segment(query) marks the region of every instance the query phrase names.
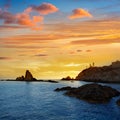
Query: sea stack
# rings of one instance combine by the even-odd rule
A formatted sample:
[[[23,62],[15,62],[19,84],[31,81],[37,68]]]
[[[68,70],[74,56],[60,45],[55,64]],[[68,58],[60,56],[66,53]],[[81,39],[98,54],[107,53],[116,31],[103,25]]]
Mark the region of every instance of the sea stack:
[[[25,77],[24,76],[18,77],[15,79],[18,81],[36,81],[36,77],[35,79],[29,70],[26,70]]]
[[[26,70],[25,77],[24,79],[29,81],[33,80],[33,76],[32,75],[29,71],[30,70]]]

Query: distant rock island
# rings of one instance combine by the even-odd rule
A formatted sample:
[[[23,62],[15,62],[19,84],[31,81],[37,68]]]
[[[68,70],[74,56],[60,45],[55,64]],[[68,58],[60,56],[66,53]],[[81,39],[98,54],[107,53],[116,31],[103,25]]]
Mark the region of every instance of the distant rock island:
[[[79,73],[77,77],[75,79],[77,80],[91,82],[100,82],[115,83],[120,83],[120,61],[115,61],[117,62],[112,62],[112,64],[108,66],[99,67],[93,66],[91,66],[88,68]]]
[[[36,81],[37,79],[33,77],[33,76],[29,70],[26,70],[25,77],[24,76],[18,77],[15,79],[18,81]]]
[[[97,84],[87,84],[82,86],[81,86],[77,88],[71,87],[67,86],[69,87],[58,88],[54,90],[57,91],[65,91],[65,93],[64,94],[68,96],[77,98],[83,100],[84,100],[90,103],[106,103],[110,101],[112,97],[119,96],[120,94],[120,92],[115,89],[114,89],[110,87]],[[118,99],[117,104],[120,105],[120,100],[119,101]]]
[[[58,83],[58,81],[50,80],[38,80],[35,78],[33,76],[29,70],[26,70],[25,77],[23,75],[19,77],[16,78],[16,81],[23,81],[36,82],[47,82],[54,83]],[[7,80],[10,81],[14,81],[12,80]]]
[[[69,76],[66,77],[61,79],[62,80],[69,80],[67,81],[71,80],[74,80],[74,78],[72,78]]]

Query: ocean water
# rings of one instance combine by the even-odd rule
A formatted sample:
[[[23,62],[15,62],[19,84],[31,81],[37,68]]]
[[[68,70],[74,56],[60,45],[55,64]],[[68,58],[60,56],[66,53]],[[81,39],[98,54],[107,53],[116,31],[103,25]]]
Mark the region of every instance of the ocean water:
[[[0,120],[120,120],[120,107],[117,106],[115,102],[119,97],[113,98],[109,103],[105,104],[91,104],[81,100],[63,95],[63,92],[56,92],[53,90],[59,87],[68,86],[72,86],[77,87],[87,83],[83,82],[78,82],[80,81],[72,82],[62,82],[58,83],[38,82],[24,82],[0,81]],[[117,89],[120,90],[120,84],[105,84]]]

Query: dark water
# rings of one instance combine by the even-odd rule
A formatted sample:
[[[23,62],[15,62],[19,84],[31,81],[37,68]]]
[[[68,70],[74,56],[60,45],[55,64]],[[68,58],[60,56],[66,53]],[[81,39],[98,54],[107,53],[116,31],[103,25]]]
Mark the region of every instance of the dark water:
[[[79,86],[86,83],[82,82],[72,82],[74,83],[68,82],[53,83],[39,82],[33,82],[29,83],[25,82],[15,82],[1,81],[0,84],[0,120],[120,120],[120,107],[117,106],[115,102],[119,97],[115,98],[114,98],[107,104],[91,104],[84,102],[84,101],[69,97],[65,96],[64,96],[62,92],[54,92],[54,91],[57,87],[70,86]],[[110,87],[111,86],[119,90],[120,90],[120,85],[114,84],[110,84]]]

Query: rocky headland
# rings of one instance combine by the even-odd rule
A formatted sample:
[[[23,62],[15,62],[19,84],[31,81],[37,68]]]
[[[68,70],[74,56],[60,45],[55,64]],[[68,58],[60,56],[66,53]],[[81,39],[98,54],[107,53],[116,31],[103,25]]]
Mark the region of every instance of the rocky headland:
[[[115,83],[120,83],[120,61],[115,61],[117,62],[112,62],[112,64],[108,66],[99,67],[93,66],[91,66],[88,68],[79,73],[77,77],[75,79],[77,80],[91,82],[100,82]]]
[[[115,97],[120,95],[120,92],[115,89],[112,88],[107,86],[103,86],[98,84],[87,84],[85,85],[84,85],[80,87],[76,88],[72,87],[67,86],[69,87],[58,88],[54,90],[57,91],[65,91],[64,95],[71,96],[69,97],[74,97],[79,99],[84,100],[90,103],[106,103],[110,101],[112,97]],[[119,105],[120,100],[118,103]]]

